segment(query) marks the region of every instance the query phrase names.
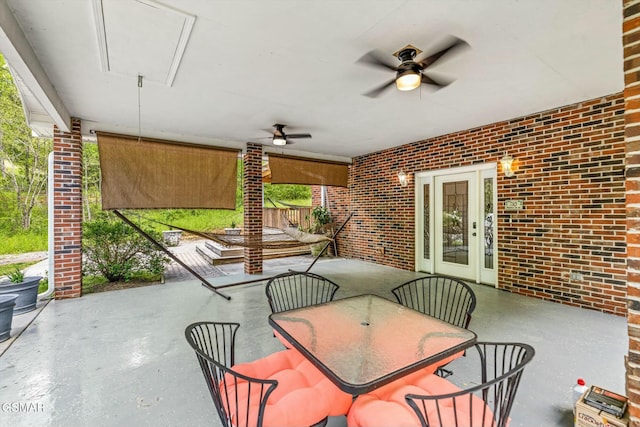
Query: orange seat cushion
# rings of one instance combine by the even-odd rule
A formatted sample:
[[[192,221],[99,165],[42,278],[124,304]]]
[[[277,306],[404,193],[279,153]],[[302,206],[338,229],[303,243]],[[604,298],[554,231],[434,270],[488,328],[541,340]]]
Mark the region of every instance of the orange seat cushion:
[[[296,349],[287,349],[252,362],[235,365],[232,369],[241,374],[255,378],[277,380],[279,384],[268,398],[264,414],[263,426],[308,426],[316,423],[328,416],[346,415],[352,403],[352,396],[340,390],[301,354]],[[249,389],[249,383],[243,381],[233,384],[228,374],[225,381],[229,398],[225,399],[231,408],[230,414],[235,414],[236,405],[245,405],[249,401],[249,412],[241,407],[241,420],[232,419],[233,425],[245,425],[248,412],[249,426],[257,422],[260,389],[254,386]],[[237,399],[233,396],[237,392]]]
[[[433,373],[435,369],[429,368],[413,373],[373,391],[358,397],[353,404],[348,414],[347,425],[351,427],[382,427],[391,425],[400,427],[411,426],[419,426],[420,422],[414,411],[406,402],[405,398],[406,394],[427,395],[442,395],[461,391],[457,386]],[[456,425],[455,419],[466,420],[457,425],[467,425],[471,415],[474,425],[486,425],[482,423],[483,415],[488,422],[494,415],[479,397],[474,396],[471,407],[468,395],[456,399],[454,409],[453,400],[440,401],[440,416],[443,424],[438,424],[438,410],[433,402],[428,402],[426,412],[432,427],[448,427]]]

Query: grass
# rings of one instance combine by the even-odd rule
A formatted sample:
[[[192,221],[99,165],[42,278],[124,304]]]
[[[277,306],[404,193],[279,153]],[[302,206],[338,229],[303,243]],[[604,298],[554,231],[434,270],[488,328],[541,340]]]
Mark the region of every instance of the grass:
[[[295,200],[291,200],[283,201],[286,203],[292,205],[303,207],[311,207],[312,203],[311,199],[293,199]],[[285,208],[288,206],[283,205],[277,201],[274,200],[274,201],[276,205],[275,207],[281,208]],[[268,201],[265,201],[265,205],[264,206],[268,208],[273,207],[274,207],[273,204]]]
[[[44,277],[40,282],[38,289],[38,294],[42,293],[47,290],[48,286],[48,278]]]
[[[235,223],[237,227],[241,227],[243,223],[243,210],[241,208],[234,210],[206,210],[184,209],[174,209],[170,210],[141,212],[139,217],[135,211],[129,212],[127,216],[135,223],[139,223],[146,218],[151,219],[148,225],[158,231],[163,231],[169,229],[169,226],[157,223],[152,221],[157,221],[187,229],[200,231],[223,232],[224,228],[231,227],[231,223]]]
[[[0,246],[0,255],[42,251],[46,251],[48,242],[47,233],[46,229],[42,232],[22,232],[12,233],[0,232],[0,238],[2,242]]]

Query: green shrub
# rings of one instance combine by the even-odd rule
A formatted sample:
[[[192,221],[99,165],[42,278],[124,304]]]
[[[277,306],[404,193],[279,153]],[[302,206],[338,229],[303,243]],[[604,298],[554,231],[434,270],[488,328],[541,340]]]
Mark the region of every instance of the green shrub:
[[[83,223],[83,253],[86,259],[84,274],[93,275],[98,274],[104,276],[109,282],[128,281],[138,272],[148,272],[152,274],[163,274],[168,260],[161,251],[130,227],[119,220],[117,220],[105,213],[94,220]],[[140,226],[141,229],[158,241],[161,234],[148,227]]]

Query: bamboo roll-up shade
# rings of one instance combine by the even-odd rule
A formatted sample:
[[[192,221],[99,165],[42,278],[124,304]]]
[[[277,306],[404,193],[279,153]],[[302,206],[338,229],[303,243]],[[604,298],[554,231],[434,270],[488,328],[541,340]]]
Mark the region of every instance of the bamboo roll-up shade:
[[[269,156],[269,166],[271,173],[271,184],[295,184],[318,185],[348,187],[348,165],[344,163],[329,162],[325,161],[278,156],[271,154]]]
[[[211,208],[236,209],[237,151],[204,146],[175,143],[113,134],[97,133],[102,182],[101,187],[103,210],[127,208]]]

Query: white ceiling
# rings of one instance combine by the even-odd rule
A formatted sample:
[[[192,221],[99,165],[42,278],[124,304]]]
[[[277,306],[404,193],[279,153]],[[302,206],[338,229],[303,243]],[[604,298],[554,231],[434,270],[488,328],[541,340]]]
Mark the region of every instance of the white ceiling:
[[[138,135],[138,74],[144,75],[140,96],[140,131],[145,136],[243,148],[247,141],[270,143],[268,131],[273,123],[286,123],[290,133],[311,133],[313,137],[276,151],[319,157],[344,159],[427,138],[500,121],[621,91],[623,87],[622,0],[377,0],[276,0],[91,0],[8,0],[9,6],[38,61],[70,116],[83,119],[83,134],[93,129]],[[429,68],[433,76],[453,77],[456,82],[437,92],[422,84],[420,91],[400,92],[392,88],[376,99],[361,95],[393,77],[392,73],[355,63],[366,52],[376,49],[393,61],[392,53],[409,43],[429,54],[449,34],[467,41],[470,48]],[[37,103],[25,93],[26,102]]]

